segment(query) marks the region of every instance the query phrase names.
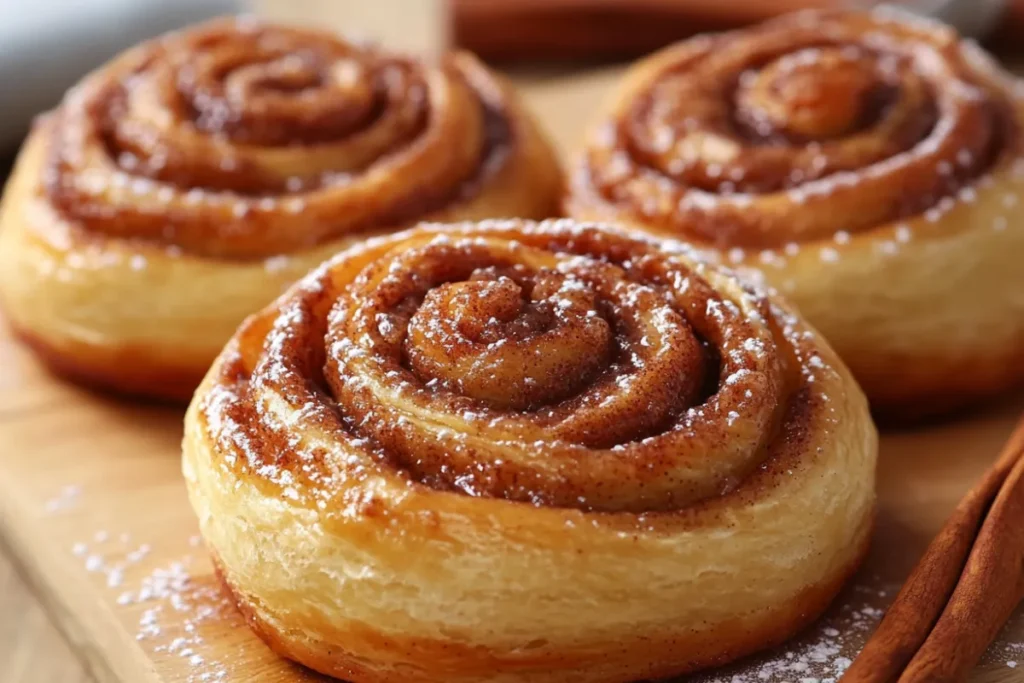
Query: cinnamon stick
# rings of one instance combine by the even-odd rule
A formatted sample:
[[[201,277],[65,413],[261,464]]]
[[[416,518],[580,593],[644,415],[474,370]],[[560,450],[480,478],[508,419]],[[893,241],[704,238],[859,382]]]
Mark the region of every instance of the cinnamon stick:
[[[908,579],[877,630],[843,678],[843,683],[951,683],[962,680],[976,663],[1024,594],[1024,480],[1024,418],[1021,419],[993,467],[959,504]]]

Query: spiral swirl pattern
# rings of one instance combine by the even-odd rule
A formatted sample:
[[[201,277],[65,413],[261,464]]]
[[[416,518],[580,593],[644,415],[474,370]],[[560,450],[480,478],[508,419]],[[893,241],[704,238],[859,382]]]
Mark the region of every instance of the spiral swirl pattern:
[[[960,41],[953,29],[881,9],[872,13],[802,12],[743,31],[687,41],[662,52],[638,65],[609,120],[597,130],[575,178],[569,212],[576,216],[618,218],[717,247],[766,249],[854,234],[924,213],[948,211],[955,198],[996,164],[1018,155],[1018,136],[1012,112],[1013,93],[1001,74],[979,50]]]
[[[210,425],[224,425],[225,405],[243,412],[215,436],[226,450],[240,443],[233,429],[259,431],[245,440],[289,442],[297,427],[286,415],[316,415],[317,430],[347,443],[367,463],[386,463],[414,481],[444,491],[586,510],[639,512],[676,509],[732,490],[761,463],[786,414],[797,382],[790,351],[782,351],[767,301],[737,287],[722,293],[682,256],[662,253],[655,244],[593,229],[567,229],[558,223],[524,227],[503,225],[447,231],[424,230],[348,255],[326,266],[242,334],[234,358],[220,368],[220,387],[206,403]],[[230,380],[245,377],[244,392]],[[260,453],[246,453],[241,459],[251,463]],[[311,451],[298,459],[316,460]]]
[[[676,244],[640,238],[596,224],[505,222],[426,226],[367,243],[330,260],[241,327],[201,385],[185,419],[184,472],[204,536],[231,592],[257,632],[279,652],[321,672],[362,683],[392,680],[431,681],[617,682],[666,677],[733,658],[783,639],[821,611],[863,554],[870,526],[876,437],[858,387],[822,340],[780,304]]]
[[[422,220],[453,221],[498,217],[543,218],[555,214],[563,191],[562,173],[555,153],[510,86],[466,53],[448,53],[433,64],[323,33],[266,24],[250,19],[224,19],[165,35],[135,47],[93,72],[67,94],[59,108],[39,120],[20,153],[0,207],[0,297],[10,324],[52,369],[79,382],[132,395],[186,401],[240,322],[329,256],[367,237],[403,230]]]
[[[448,56],[436,67],[326,34],[239,19],[218,21],[143,44],[102,68],[69,93],[57,115],[55,136],[45,174],[49,196],[67,219],[108,235],[170,244],[195,255],[249,259],[288,253],[352,234],[402,225],[470,201],[506,173],[513,144],[525,144],[503,89],[473,58],[464,54]],[[533,214],[539,210],[520,205],[504,208]]]

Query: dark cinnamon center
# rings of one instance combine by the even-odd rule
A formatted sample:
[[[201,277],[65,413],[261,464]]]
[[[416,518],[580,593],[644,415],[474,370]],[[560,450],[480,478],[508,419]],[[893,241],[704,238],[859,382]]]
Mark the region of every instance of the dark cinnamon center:
[[[478,273],[466,281],[448,283],[430,290],[410,321],[405,353],[413,370],[423,381],[437,380],[465,395],[499,408],[524,409],[574,394],[605,363],[612,349],[613,331],[598,313],[595,293],[580,282],[553,271],[543,271],[520,283],[505,275]]]
[[[776,130],[782,130],[808,139],[828,139],[847,135],[863,125],[874,99],[873,95],[880,85],[874,62],[864,53],[850,48],[808,48],[789,54],[770,63],[754,75],[742,79],[738,95],[740,106],[748,109],[753,118]]]

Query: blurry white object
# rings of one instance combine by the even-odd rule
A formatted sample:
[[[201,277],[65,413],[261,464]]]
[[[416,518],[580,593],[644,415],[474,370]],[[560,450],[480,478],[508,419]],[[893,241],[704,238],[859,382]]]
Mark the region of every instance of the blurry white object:
[[[23,2],[0,0],[0,90],[3,94],[3,112],[0,116],[0,151],[7,151],[19,142],[35,115],[57,104],[65,90],[85,74],[122,50],[148,37],[214,16],[235,13],[243,8],[241,0],[28,0]]]
[[[977,39],[983,38],[993,30],[1006,8],[1007,0],[912,0],[898,5],[915,12],[937,19],[954,26],[962,36]]]

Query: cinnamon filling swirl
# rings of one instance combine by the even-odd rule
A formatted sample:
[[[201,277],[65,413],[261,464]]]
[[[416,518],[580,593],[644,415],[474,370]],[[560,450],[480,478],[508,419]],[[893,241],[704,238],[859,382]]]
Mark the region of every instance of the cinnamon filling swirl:
[[[766,302],[745,290],[721,292],[684,258],[653,243],[615,233],[550,224],[533,227],[499,225],[477,230],[409,232],[385,246],[374,245],[328,264],[268,316],[259,317],[243,329],[205,403],[206,420],[219,447],[258,472],[266,457],[301,466],[294,475],[342,466],[350,478],[379,467],[398,470],[411,484],[541,505],[611,512],[671,511],[732,490],[764,460],[784,418],[800,420],[793,409],[799,362]],[[317,443],[343,443],[361,465],[325,462]]]
[[[639,67],[637,79],[592,141],[576,179],[575,203],[594,201],[653,228],[719,247],[767,248],[831,237],[840,230],[855,233],[926,211],[978,179],[1018,142],[1008,92],[980,51],[965,46],[951,28],[880,12],[867,14],[832,12],[800,13],[739,32],[687,41],[658,54]]]
[[[513,142],[504,93],[484,68],[466,55],[447,56],[437,68],[369,46],[349,43],[332,35],[230,19],[145,43],[92,75],[69,94],[55,118],[55,131],[45,172],[47,194],[66,219],[103,234],[169,244],[197,255],[235,259],[253,259],[289,252],[376,227],[397,225],[475,194],[503,162]]]

